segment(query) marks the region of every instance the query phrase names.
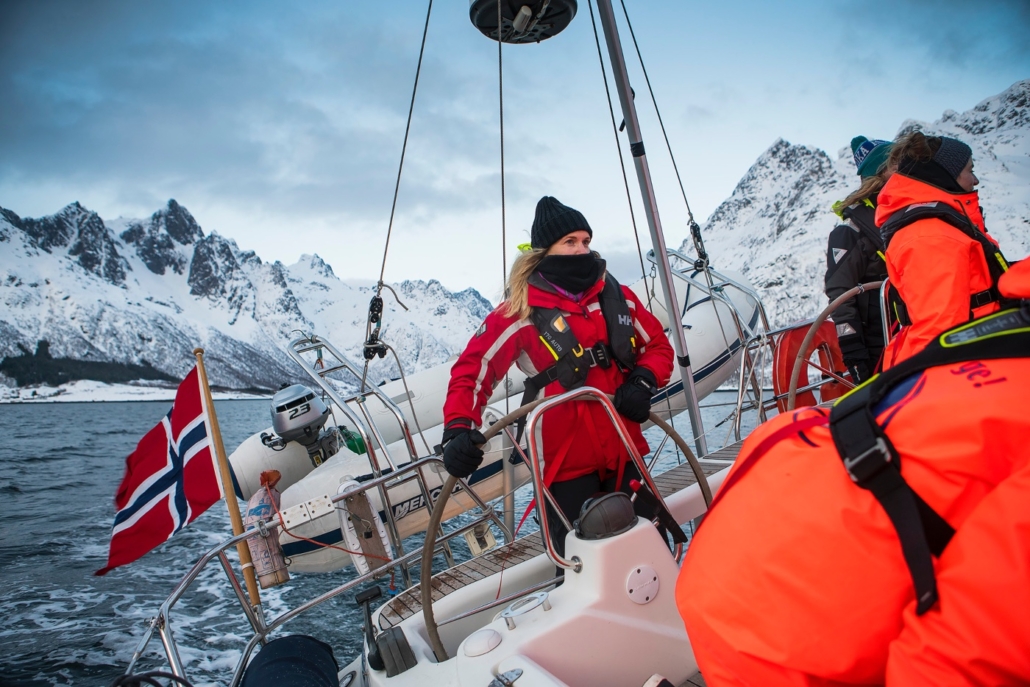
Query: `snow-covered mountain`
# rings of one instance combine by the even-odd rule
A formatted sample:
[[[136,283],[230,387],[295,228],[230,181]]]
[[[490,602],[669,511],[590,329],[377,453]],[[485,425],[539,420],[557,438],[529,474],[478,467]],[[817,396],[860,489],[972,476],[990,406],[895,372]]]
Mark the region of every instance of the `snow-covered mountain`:
[[[702,226],[705,245],[715,267],[742,271],[760,291],[772,324],[780,325],[815,316],[827,303],[822,290],[826,239],[837,218],[832,211],[833,202],[844,198],[860,185],[849,146],[840,151],[835,160],[821,150],[780,140],[763,153],[740,181],[730,197],[719,206]],[[933,123],[909,120],[901,124],[898,134],[917,128],[929,134],[957,137],[971,146],[988,230],[1011,259],[1020,259],[1030,254],[1030,80],[1024,80],[962,114],[949,110]],[[680,249],[693,255],[692,244],[687,240]]]
[[[0,358],[35,350],[38,340],[48,340],[53,357],[140,364],[144,361],[178,378],[192,366],[192,349],[204,346],[212,384],[233,388],[277,388],[281,381],[297,379],[300,371],[283,350],[299,330],[323,335],[358,362],[373,285],[342,281],[318,255],[305,255],[294,265],[266,261],[214,232],[206,234],[185,208],[174,200],[145,220],[105,220],[76,202],[49,217],[31,219],[0,209]],[[453,294],[436,282],[404,282],[393,285],[408,311],[401,309],[386,290],[382,338],[397,350],[409,373],[443,361],[463,347],[469,335],[493,306],[472,289]],[[374,383],[396,375],[395,364],[376,360],[368,375]]]
[[[268,262],[214,232],[206,234],[185,208],[172,200],[148,219],[106,221],[76,202],[49,217],[30,219],[0,208],[0,356],[20,355],[47,339],[52,356],[149,365],[177,377],[191,367],[193,347],[204,346],[213,384],[234,388],[274,388],[282,381],[296,379],[299,371],[283,350],[298,330],[322,334],[358,362],[373,285],[340,279],[318,255],[304,255],[295,265]],[[785,324],[815,315],[825,304],[822,288],[826,237],[836,222],[830,207],[859,184],[849,147],[841,150],[835,160],[821,150],[778,140],[760,157],[704,225],[703,234],[715,267],[742,271],[762,293],[772,324]],[[988,228],[1013,260],[1030,253],[1030,83],[1028,79],[960,114],[950,110],[934,123],[904,121],[898,133],[917,127],[929,133],[958,137],[972,146]],[[472,289],[453,294],[434,282],[402,282],[393,286],[409,310],[404,311],[386,290],[383,338],[398,351],[409,372],[438,364],[460,350],[492,305]],[[394,365],[377,360],[369,372],[373,383],[396,374]]]

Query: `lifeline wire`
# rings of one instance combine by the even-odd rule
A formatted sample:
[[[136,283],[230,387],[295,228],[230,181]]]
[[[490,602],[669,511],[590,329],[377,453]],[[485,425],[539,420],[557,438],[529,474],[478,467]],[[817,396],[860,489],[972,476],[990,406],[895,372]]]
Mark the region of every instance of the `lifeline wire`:
[[[427,12],[411,99],[409,109],[397,178],[393,197],[386,241],[377,291],[377,295],[381,294],[386,263],[397,201],[408,139],[419,79],[430,18],[433,0],[429,0]]]
[[[614,135],[617,146],[618,154],[631,220],[643,277],[646,281],[647,274],[642,253],[632,200],[622,152],[611,97],[601,49],[591,0],[588,0],[588,8],[590,13],[597,51],[607,98]],[[651,292],[645,288],[648,304],[648,309],[652,310]]]

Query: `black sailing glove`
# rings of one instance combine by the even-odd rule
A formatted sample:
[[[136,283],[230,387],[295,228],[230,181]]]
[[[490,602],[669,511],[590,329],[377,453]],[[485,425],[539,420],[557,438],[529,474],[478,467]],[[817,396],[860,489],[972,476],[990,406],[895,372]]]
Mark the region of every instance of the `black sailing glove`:
[[[872,371],[867,361],[857,361],[852,364],[847,366],[853,381],[857,385],[863,383],[872,377]]]
[[[872,366],[869,355],[861,335],[857,334],[849,334],[838,338],[844,364],[851,373],[853,381],[858,384],[867,380],[872,376]]]
[[[617,411],[626,418],[634,422],[641,423],[645,422],[649,416],[652,398],[657,392],[657,383],[654,374],[649,370],[643,367],[636,367],[628,376],[626,380],[616,391],[614,398],[614,404]]]
[[[443,438],[444,445],[443,460],[448,473],[458,478],[466,478],[473,474],[483,461],[484,453],[480,446],[486,443],[485,437],[477,430],[461,427],[457,427],[445,431]]]

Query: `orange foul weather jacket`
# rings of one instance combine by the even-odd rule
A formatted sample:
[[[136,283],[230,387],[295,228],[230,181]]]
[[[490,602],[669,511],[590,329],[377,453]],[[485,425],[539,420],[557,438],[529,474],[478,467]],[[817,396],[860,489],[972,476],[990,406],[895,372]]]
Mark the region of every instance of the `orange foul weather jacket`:
[[[906,378],[874,408],[876,419],[898,452],[902,477],[957,533],[935,564],[940,602],[918,617],[913,584],[894,525],[874,495],[850,481],[827,426],[790,427],[797,421],[829,414],[825,408],[808,408],[774,418],[751,433],[725,485],[753,451],[762,455],[719,497],[692,541],[677,583],[676,599],[706,684],[766,686],[908,684],[1030,684],[1030,627],[1026,614],[1030,594],[1030,441],[1030,415],[1027,411],[1030,358],[1010,358],[937,366]],[[1030,296],[1030,265],[1018,265],[1001,279],[1021,282]]]
[[[940,687],[976,685],[1007,685],[1030,684],[1030,570],[1030,466],[1025,466],[983,499],[943,551],[938,567],[937,583],[941,604],[937,610],[917,618],[911,603],[904,611],[902,634],[891,644],[886,671],[888,685],[934,685]],[[1030,263],[1023,260],[999,278],[1000,294],[1013,299],[1030,296]]]
[[[886,252],[887,276],[904,301],[912,324],[893,340],[884,354],[882,366],[886,369],[922,350],[935,336],[952,327],[970,319],[970,296],[991,288],[992,282],[983,248],[974,240],[943,220],[928,217],[903,227],[891,239]],[[891,216],[907,207],[918,204],[939,201],[961,212],[982,232],[986,233],[977,192],[952,193],[896,172],[879,192],[875,223],[881,227]],[[997,302],[974,309],[971,316],[979,317],[998,310]]]
[[[533,321],[505,316],[499,306],[483,322],[453,366],[444,409],[444,419],[447,426],[459,424],[480,426],[483,407],[513,362],[530,377],[553,365],[556,360],[543,343]],[[542,417],[540,427],[546,460],[544,476],[547,483],[564,481],[596,472],[615,474],[628,455],[604,409],[595,401],[565,403],[549,411]],[[561,309],[569,326],[580,344],[587,350],[599,342],[608,343],[607,329],[598,298],[604,284],[603,278],[584,293],[580,303],[529,283],[529,303],[532,307]],[[667,384],[672,370],[673,350],[660,322],[644,307],[630,289],[623,286],[622,291],[628,304],[635,332],[636,365],[650,369],[660,386]],[[614,363],[609,368],[591,367],[584,383],[612,395],[627,376]],[[643,455],[650,451],[638,424],[623,420],[638,451]],[[544,396],[555,396],[565,391],[557,380],[544,388]]]

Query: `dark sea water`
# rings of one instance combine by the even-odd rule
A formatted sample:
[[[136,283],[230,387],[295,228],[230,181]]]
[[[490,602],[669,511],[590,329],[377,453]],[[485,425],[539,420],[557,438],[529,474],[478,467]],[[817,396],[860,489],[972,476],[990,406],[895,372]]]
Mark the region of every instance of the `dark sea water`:
[[[227,537],[232,529],[223,502],[214,505],[190,526],[140,560],[97,578],[91,574],[105,564],[114,511],[113,496],[123,473],[125,457],[168,410],[170,402],[0,404],[0,498],[3,505],[0,532],[0,685],[108,685],[123,672],[149,620],[190,566],[206,551]],[[173,627],[187,673],[195,685],[221,684],[236,665],[251,633],[219,566],[209,567],[173,612]],[[360,620],[351,591],[286,625],[287,632],[312,634],[331,645],[341,666],[360,652]],[[270,424],[267,400],[217,401],[216,407],[227,451]],[[324,574],[295,575],[288,584],[261,592],[265,609],[274,615],[352,578],[352,569]],[[710,429],[730,411],[723,405],[704,411],[710,449],[723,443],[726,427]],[[155,636],[137,670],[164,667],[164,654]],[[668,448],[660,460],[666,469],[677,461]],[[706,403],[728,402],[733,395],[716,393]],[[462,541],[453,548],[458,559],[468,555]],[[528,504],[528,489],[518,493],[517,503]],[[675,425],[685,434],[686,418],[680,415]],[[660,440],[649,434],[652,447]]]

